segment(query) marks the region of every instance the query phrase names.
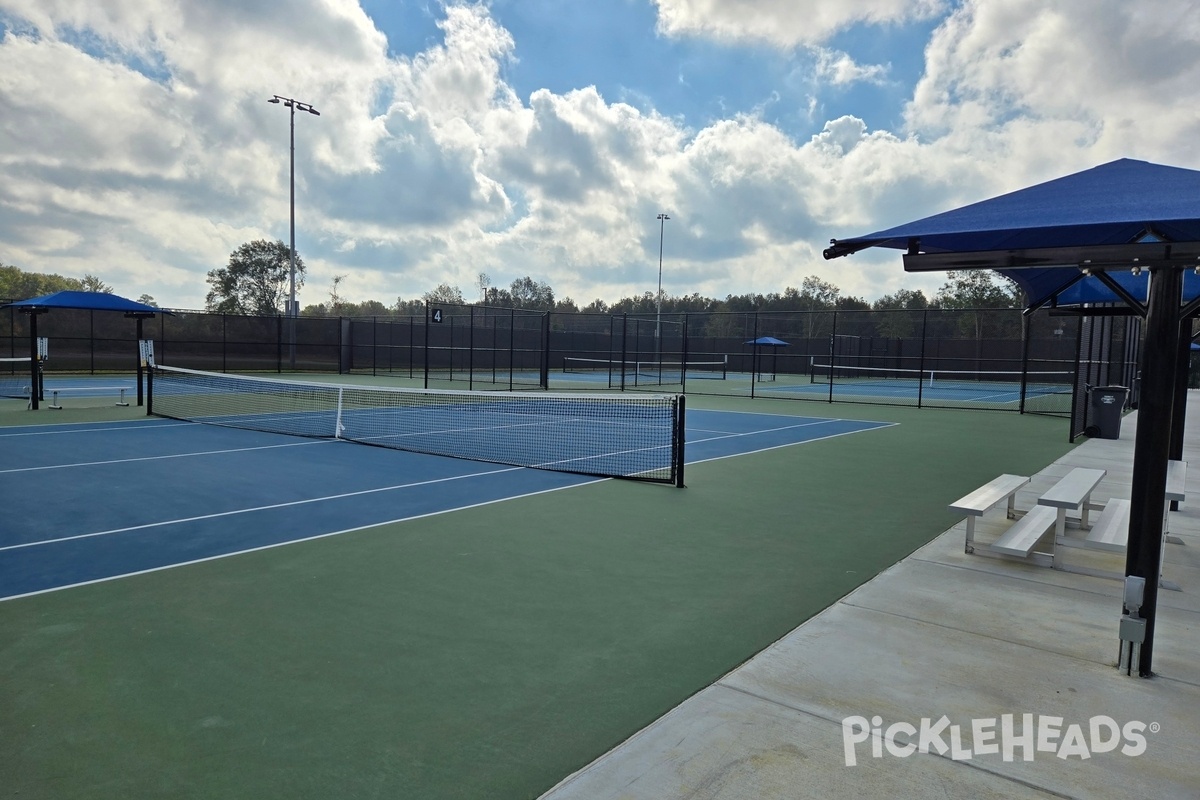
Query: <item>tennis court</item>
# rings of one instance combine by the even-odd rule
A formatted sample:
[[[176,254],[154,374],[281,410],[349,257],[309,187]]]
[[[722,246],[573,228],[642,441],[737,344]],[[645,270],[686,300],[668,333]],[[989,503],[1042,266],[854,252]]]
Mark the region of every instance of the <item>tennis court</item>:
[[[562,489],[595,480],[589,476],[413,453],[398,454],[332,439],[317,439],[160,419],[112,423],[31,426],[1,431],[0,473],[5,476],[0,501],[10,522],[0,539],[0,597],[12,597],[354,531]],[[890,423],[697,410],[687,431],[693,459],[703,461],[876,429]],[[467,416],[467,426],[477,428],[476,416]]]
[[[947,527],[946,501],[1002,470],[1036,470],[1068,448],[1060,419],[881,407],[845,420],[846,408],[829,407],[830,417],[799,415],[792,404],[726,398],[688,399],[686,489],[145,417],[136,408],[72,408],[34,415],[18,401],[3,401],[0,500],[6,518],[0,556],[0,737],[20,745],[0,751],[0,784],[23,797],[535,797]]]

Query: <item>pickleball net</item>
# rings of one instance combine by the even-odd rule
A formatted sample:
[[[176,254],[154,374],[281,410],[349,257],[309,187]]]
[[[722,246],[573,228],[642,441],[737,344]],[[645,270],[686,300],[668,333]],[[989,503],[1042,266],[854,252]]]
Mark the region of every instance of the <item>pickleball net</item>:
[[[192,370],[156,365],[149,371],[147,412],[157,416],[274,433],[341,440],[420,453],[606,477],[618,477],[683,485],[683,462],[685,403],[682,395],[631,395],[488,392],[375,387],[308,382]]]

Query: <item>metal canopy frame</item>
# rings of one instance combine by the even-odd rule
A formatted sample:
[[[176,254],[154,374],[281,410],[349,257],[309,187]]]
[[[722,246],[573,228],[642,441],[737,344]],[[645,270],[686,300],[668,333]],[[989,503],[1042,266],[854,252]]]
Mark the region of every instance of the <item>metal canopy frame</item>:
[[[1200,181],[1200,173],[1125,160],[962,208],[962,224],[947,238],[954,210],[927,219],[933,246],[923,250],[920,220],[891,230],[908,234],[903,238],[886,231],[854,239],[833,240],[823,256],[830,260],[875,246],[908,247],[902,258],[904,269],[910,272],[992,269],[1013,278],[1027,290],[1032,281],[1021,281],[1023,270],[1041,269],[1040,279],[1055,288],[1034,299],[1026,313],[1047,304],[1056,307],[1061,295],[1092,276],[1132,313],[1145,317],[1139,416],[1150,423],[1137,426],[1125,574],[1145,579],[1144,603],[1139,613],[1147,622],[1138,667],[1140,677],[1151,677],[1156,614],[1163,540],[1168,460],[1182,456],[1186,390],[1186,356],[1192,339],[1189,321],[1200,312],[1200,293],[1190,297],[1184,294],[1184,274],[1189,270],[1200,272],[1200,238],[1193,233],[1200,224],[1200,198],[1186,192],[1163,190],[1153,182],[1167,171],[1184,186]],[[1130,194],[1142,196],[1149,214],[1165,203],[1188,213],[1157,223],[1146,220],[1135,228],[1117,214],[1107,219],[1103,208],[1092,209],[1093,219],[1075,221],[1073,227],[1043,228],[1028,221],[1028,209],[1013,201],[1024,193],[1041,198],[1049,187],[1063,188],[1074,178],[1092,182],[1102,173],[1113,175],[1110,190],[1123,191],[1122,179],[1146,177]],[[1144,304],[1114,279],[1116,271],[1148,272],[1149,282]],[[994,225],[981,223],[980,210],[995,202]],[[1010,236],[1031,247],[1004,247],[997,242]],[[1053,203],[1046,204],[1047,214],[1071,214]],[[1086,298],[1077,306],[1079,314],[1087,314]],[[1124,242],[1113,235],[1124,228]],[[1053,201],[1067,201],[1060,193]]]

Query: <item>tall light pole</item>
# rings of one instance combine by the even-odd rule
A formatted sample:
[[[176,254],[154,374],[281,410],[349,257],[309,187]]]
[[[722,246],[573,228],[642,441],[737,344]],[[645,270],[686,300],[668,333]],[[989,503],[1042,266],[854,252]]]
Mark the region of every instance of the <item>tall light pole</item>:
[[[297,109],[319,116],[319,112],[310,104],[275,95],[267,101],[275,105],[281,103],[290,110],[290,283],[287,315],[289,319],[289,359],[291,368],[295,369],[295,319],[297,315],[296,290],[295,241],[295,115]]]
[[[656,316],[656,338],[659,342],[659,350],[661,353],[661,332],[662,278],[663,242],[665,227],[665,222],[671,218],[665,213],[658,213],[657,218],[660,222],[660,249],[658,279],[657,305]]]

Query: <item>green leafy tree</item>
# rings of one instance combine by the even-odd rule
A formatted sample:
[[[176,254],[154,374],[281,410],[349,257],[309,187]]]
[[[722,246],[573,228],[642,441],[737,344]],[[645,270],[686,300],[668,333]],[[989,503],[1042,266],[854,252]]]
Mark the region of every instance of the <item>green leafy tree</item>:
[[[290,288],[291,250],[283,241],[256,240],[241,245],[231,254],[227,266],[209,271],[207,281],[211,288],[206,297],[206,310],[219,313],[254,315],[274,315],[285,311]],[[296,290],[303,285],[305,267],[301,256],[295,255]]]
[[[440,303],[462,305],[465,303],[462,293],[459,287],[443,283],[423,296],[424,300],[429,303]]]
[[[159,305],[153,297],[147,293],[143,293],[136,301],[143,304],[155,307],[159,307]]]
[[[1013,281],[990,270],[947,271],[947,282],[940,288],[934,303],[944,309],[958,309],[963,310],[958,319],[958,327],[962,334],[979,340],[984,336],[986,324],[989,319],[994,319],[995,315],[986,313],[986,309],[999,309],[1018,308],[1022,306],[1022,293]],[[990,331],[992,335],[1013,334],[1014,331]]]
[[[510,291],[506,289],[499,289],[495,287],[488,287],[484,292],[484,305],[498,307],[513,307],[513,300]]]
[[[110,294],[114,291],[112,287],[96,276],[89,273],[84,275],[84,277],[80,283],[83,291]]]
[[[511,285],[510,290],[514,307],[522,309],[543,310],[552,310],[554,306],[554,293],[550,286],[543,282],[536,281],[527,276],[514,281]]]
[[[920,335],[922,329],[923,313],[929,306],[929,301],[921,290],[913,290],[901,289],[891,295],[886,295],[876,300],[872,307],[875,311],[887,313],[879,313],[876,325],[879,335],[892,338],[910,338]]]
[[[398,296],[395,303],[390,310],[394,314],[401,316],[420,316],[424,314],[425,304],[425,299],[405,300]]]
[[[22,300],[41,296],[59,291],[82,290],[82,283],[79,279],[66,277],[56,274],[49,274],[26,272],[15,266],[0,264],[0,299]]]

